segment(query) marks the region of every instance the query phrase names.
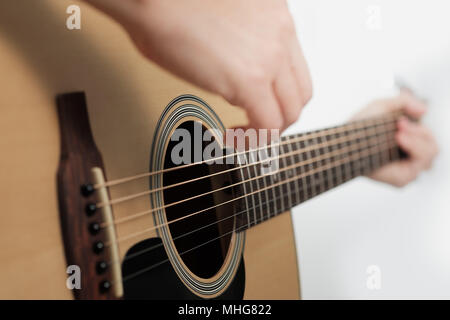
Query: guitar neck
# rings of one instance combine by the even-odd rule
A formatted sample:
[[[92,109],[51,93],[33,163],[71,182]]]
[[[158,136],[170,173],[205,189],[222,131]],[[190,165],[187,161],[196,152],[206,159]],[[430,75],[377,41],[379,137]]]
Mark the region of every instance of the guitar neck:
[[[238,220],[237,228],[246,229],[267,220],[325,192],[359,176],[368,175],[375,170],[404,156],[395,141],[396,123],[399,114],[390,114],[386,116],[352,122],[344,125],[306,133],[284,137],[279,142],[278,166],[274,172],[265,173],[261,165],[249,166],[240,170],[244,179],[243,188],[244,196],[238,209],[243,212]]]

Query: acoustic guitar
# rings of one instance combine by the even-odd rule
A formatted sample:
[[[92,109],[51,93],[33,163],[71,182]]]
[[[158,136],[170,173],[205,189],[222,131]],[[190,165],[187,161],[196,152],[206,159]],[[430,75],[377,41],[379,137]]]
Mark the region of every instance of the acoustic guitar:
[[[377,168],[402,156],[394,138],[398,114],[388,114],[317,131],[282,137],[279,141],[261,149],[277,146],[278,153],[270,157],[278,163],[277,170],[263,174],[266,161],[235,161],[210,164],[202,159],[186,164],[174,164],[170,156],[178,146],[173,137],[179,128],[189,133],[224,132],[226,128],[244,124],[247,120],[242,110],[167,73],[141,57],[120,27],[103,15],[82,4],[82,30],[68,30],[65,25],[66,9],[72,3],[64,0],[42,0],[38,1],[0,1],[0,69],[1,73],[0,118],[0,191],[2,207],[0,218],[0,299],[298,299],[301,295],[295,243],[289,209],[355,177],[368,174]],[[222,146],[218,136],[210,137],[225,153],[215,157],[235,159],[252,154],[252,150],[229,150]]]

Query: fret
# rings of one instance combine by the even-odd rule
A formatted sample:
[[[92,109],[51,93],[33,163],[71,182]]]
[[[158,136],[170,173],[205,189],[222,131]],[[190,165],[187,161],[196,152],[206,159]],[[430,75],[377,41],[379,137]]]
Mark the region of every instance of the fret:
[[[295,159],[294,153],[298,152],[294,148],[292,143],[290,142],[288,143],[287,144],[287,151],[290,155],[288,158],[287,163],[288,161],[288,166],[292,166],[293,165],[298,164]],[[301,203],[300,202],[299,183],[299,179],[295,179],[293,183],[294,187],[295,204]],[[297,176],[297,169],[295,168],[290,170],[291,174],[287,175],[290,177]],[[292,199],[291,202],[292,204]]]
[[[290,198],[289,202],[291,207],[295,206],[298,202],[297,203],[298,194],[297,179],[298,181],[297,174],[295,167],[288,170],[287,175],[289,179],[295,178],[294,180],[290,182],[289,189],[289,194]],[[286,158],[287,165],[292,167],[297,165],[294,161],[293,154],[289,152],[292,152],[293,150],[291,141],[284,146],[284,150],[286,154],[289,154]]]
[[[276,192],[275,189],[276,188],[270,188],[270,190],[272,194],[272,198],[276,200],[275,201],[271,201],[270,204],[273,216],[272,217],[276,216],[278,211],[279,206],[280,208],[280,202],[281,204],[279,197]],[[269,185],[271,185],[272,184],[272,180],[270,176],[266,177],[269,181]]]
[[[340,166],[333,166],[331,171],[334,171],[334,176],[333,181],[335,181],[334,185],[339,185],[344,182],[343,181],[342,171]],[[335,139],[339,139],[339,135],[336,131],[335,133],[331,134],[331,138],[333,141],[330,148],[332,152],[333,152],[339,149],[338,145],[335,141],[337,140]],[[333,164],[334,162],[339,160],[341,158],[338,156],[333,156],[332,160]]]
[[[382,162],[382,156],[383,154],[382,145],[389,140],[385,139],[380,140],[381,135],[387,136],[385,130],[389,130],[384,123],[380,124],[372,123],[364,129],[367,141],[371,141],[371,145],[376,148],[376,154],[365,157],[362,160],[362,174],[366,175],[373,171],[381,166]]]
[[[396,148],[389,148],[388,151],[390,156],[390,160],[393,161],[399,160],[401,157],[400,153],[400,149]]]
[[[253,192],[249,189],[248,184],[248,182],[243,182],[242,185],[243,191],[244,201],[246,205],[246,221],[241,222],[242,227],[246,224],[249,229],[252,225],[250,216],[252,209],[249,202],[249,197],[245,195],[251,194],[249,193]],[[246,168],[241,168],[239,169],[240,177],[240,181],[246,181],[248,180],[248,176]],[[235,157],[237,165],[241,167],[244,165],[242,160],[242,156],[237,156]]]
[[[253,170],[253,174],[252,178],[258,177],[260,174],[258,170],[259,165],[256,164],[259,160],[258,154],[261,152],[256,151],[254,152],[249,152],[250,168],[252,172]],[[262,204],[264,203],[262,197],[262,192],[258,192],[257,194],[253,196],[253,203],[255,203],[255,199],[257,196],[257,200],[259,205],[259,210],[255,210],[255,221],[259,221],[257,220],[258,218],[261,222],[265,220],[264,213],[264,209]],[[260,183],[260,178],[252,180],[253,184],[252,184],[255,190],[261,190]],[[256,216],[256,211],[259,211],[259,217]]]
[[[308,188],[308,183],[306,175],[306,165],[302,163],[307,159],[306,152],[304,151],[305,145],[304,140],[305,136],[304,134],[297,136],[299,137],[299,141],[297,141],[296,146],[299,151],[297,155],[296,154],[296,159],[298,158],[299,163],[303,164],[299,165],[298,170],[302,176],[301,180],[302,184],[301,193],[301,200],[305,202],[308,198],[309,193]]]
[[[270,175],[272,184],[276,186],[272,188],[274,190],[277,197],[275,211],[277,213],[286,211],[286,207],[283,195],[282,187],[279,183],[280,181],[284,181],[281,179],[281,173],[278,169],[278,171]],[[277,167],[280,168],[280,166]]]
[[[334,185],[339,185],[343,183],[346,181],[345,170],[343,170],[343,166],[341,165],[336,165],[338,166],[333,166],[334,171],[336,172],[336,176],[335,181],[336,179],[336,184]],[[333,142],[332,151],[337,151],[341,149],[342,143],[343,142]],[[342,138],[341,133],[337,132],[333,134],[333,140],[339,140]],[[333,163],[337,161],[341,161],[342,155],[338,154],[334,157],[334,161]]]
[[[373,157],[370,155],[366,156],[359,156],[360,159],[357,162],[360,168],[360,175],[362,176],[367,175],[370,171],[370,159]],[[363,134],[363,138],[360,138],[360,142],[362,141],[363,146],[362,148],[358,148],[359,152],[358,154],[361,155],[361,152],[365,151],[370,149],[369,141],[370,137],[367,133],[369,127],[370,126],[366,127],[361,130]]]
[[[386,151],[387,154],[389,159],[388,161],[395,161],[401,159],[402,157],[400,153],[400,149],[397,147],[393,148],[390,148],[387,150]],[[386,128],[387,124],[385,122],[384,125],[385,130],[389,130],[387,129]]]
[[[269,189],[272,189],[275,201],[274,202],[274,212],[278,213],[279,212],[281,211],[284,206],[282,199],[281,189],[280,188],[278,184],[279,181],[280,183],[280,175],[278,171],[273,173],[269,174],[270,180],[270,185],[273,186]]]
[[[298,169],[296,167],[296,171],[298,174],[298,170],[302,179],[301,177],[302,188],[298,187],[301,191],[301,196],[299,195],[300,202],[301,201],[306,201],[307,199],[307,185],[306,178],[302,176],[305,174],[304,165],[299,165]],[[299,140],[297,140],[295,144],[296,148],[298,151],[294,157],[294,161],[297,163],[301,163],[305,160],[304,155],[304,154],[301,150],[303,149],[301,144]],[[297,138],[299,139],[304,136],[302,135],[298,135]]]
[[[261,204],[261,209],[263,217],[265,216],[264,211],[268,212],[267,213],[267,219],[269,219],[272,217],[273,209],[270,204],[268,202],[270,198],[269,196],[269,192],[267,189],[268,184],[267,183],[267,178],[268,177],[264,176],[262,178],[258,179],[261,183],[263,188],[265,189],[261,196],[263,200]],[[268,150],[269,146],[260,152],[260,159],[259,159],[262,163],[258,165],[259,169],[259,174],[262,175],[263,173],[262,166],[264,165],[264,161],[269,158],[268,154]]]
[[[348,150],[345,154],[344,159],[345,162],[343,166],[344,166],[344,177],[343,181],[347,181],[353,177],[354,168],[355,164],[345,159],[351,157],[357,152],[354,147],[358,145],[358,139],[351,139],[350,137],[352,133],[352,131],[356,131],[354,127],[354,124],[352,124],[349,130],[344,133],[347,141],[343,144]]]
[[[363,128],[358,130],[358,138],[356,139],[356,143],[357,147],[354,155],[358,156],[358,160],[351,162],[356,166],[356,170],[353,175],[356,176],[361,176],[365,175],[365,169],[367,166],[365,164],[367,157],[360,154],[364,154],[367,150],[370,150],[368,145],[366,132],[366,128]]]
[[[356,176],[357,174],[358,166],[356,162],[346,161],[345,160],[344,169],[344,181],[345,181],[349,180],[352,176]],[[353,139],[353,147],[352,145],[352,141],[351,141],[347,138],[345,143],[345,147],[350,149],[346,153],[345,159],[346,158],[352,157],[358,153],[358,151],[354,149],[356,148],[354,147],[358,145],[358,138]],[[346,137],[348,137],[354,130],[354,124],[353,122],[350,126],[349,130],[345,132]]]
[[[319,160],[318,167],[321,168],[326,167],[327,161],[328,156],[326,154],[325,147],[322,147],[322,142],[324,141],[322,137],[318,136],[315,140],[316,144],[321,146],[321,147],[319,147],[318,146],[317,156],[322,160]],[[318,184],[318,194],[320,194],[326,191],[325,180],[326,170],[320,170],[318,177],[319,177]]]
[[[381,165],[387,164],[390,161],[389,150],[385,150],[381,152]],[[386,140],[387,142],[387,133],[385,133],[381,135],[381,136],[379,139],[380,142],[378,143],[383,144]],[[386,123],[382,123],[384,124],[382,126],[385,131],[386,132],[387,132],[388,128]]]
[[[375,153],[372,151],[370,155],[362,157],[361,159],[362,175],[366,175],[370,173],[372,171],[374,160],[376,154],[379,153],[379,148],[377,144],[373,142],[373,135],[369,132],[372,132],[373,128],[377,128],[371,124],[370,125],[363,129],[364,135],[364,139],[366,140],[365,147],[366,149],[371,150],[370,148],[372,147],[375,149]]]
[[[280,199],[280,205],[278,210],[276,211],[278,212],[282,212],[286,211],[287,206],[286,205],[283,190],[282,191],[284,184],[279,184],[280,181],[283,181],[280,176],[280,173],[277,173],[277,179],[276,181],[277,187],[276,187],[279,193]]]
[[[273,215],[275,209],[273,203],[269,200],[274,198],[273,195],[270,195],[270,171],[268,171],[268,165],[271,165],[272,157],[269,153],[270,146],[265,146],[267,147],[261,148],[257,154],[257,159],[256,161],[260,162],[258,165],[259,170],[255,170],[255,177],[254,186],[256,190],[262,190],[254,194],[257,202],[261,204],[259,212],[259,220],[264,221],[270,219]]]
[[[259,190],[259,189],[254,188],[255,179],[247,182],[249,186],[252,208],[250,218],[251,216],[251,222],[255,225],[257,221],[256,204],[254,191]],[[252,155],[251,157],[252,152],[248,152],[250,153],[247,153],[246,161],[247,167],[246,165],[247,176],[247,180],[249,180],[253,177],[252,173],[251,173],[253,169],[251,165],[251,161]]]
[[[322,136],[317,139],[318,143],[323,146],[320,149],[320,154],[322,158],[321,163],[321,167],[323,168],[322,173],[322,180],[320,181],[319,190],[320,188],[320,193],[322,193],[328,190],[328,184],[329,186],[328,179],[328,174],[329,168],[327,167],[329,162],[330,154],[329,156],[328,145],[324,142],[326,142],[326,136]]]
[[[287,203],[289,208],[291,208],[293,204],[292,201],[290,193],[292,192],[291,187],[291,182],[282,185],[283,198],[285,199]],[[284,144],[280,145],[280,156],[282,164],[281,169],[287,168],[288,166],[287,156],[284,155],[287,154],[287,150],[286,152],[287,146],[285,142]],[[280,176],[281,180],[287,180],[291,178],[293,176],[289,176],[289,171],[290,173],[291,169],[286,169],[288,170],[283,170],[280,172]]]
[[[369,157],[368,166],[368,171],[371,172],[376,168],[378,167],[378,165],[381,153],[381,147],[378,143],[378,136],[377,125],[372,126],[368,127],[366,131],[370,139],[371,140],[375,141],[373,145],[376,147],[376,154],[372,156]]]
[[[361,163],[362,161],[361,167],[362,165],[362,175],[366,175],[370,173],[374,167],[374,157],[375,159],[377,153],[379,153],[379,146],[376,144],[372,145],[374,146],[376,150],[375,155],[370,154],[369,156],[365,157],[362,158]],[[372,136],[370,132],[373,128],[370,127],[372,126],[369,126],[363,129],[365,136],[366,144],[366,148],[370,150],[370,146],[369,141],[371,141]]]
[[[316,195],[320,194],[320,188],[318,182],[320,182],[321,181],[322,171],[319,170],[318,172],[316,171],[312,176],[311,187],[314,191],[314,195]],[[311,140],[312,149],[310,153],[313,159],[319,158],[320,156],[320,150],[315,146],[319,143],[317,143],[317,139],[316,137]],[[321,167],[321,161],[319,160],[314,160],[313,163],[313,169],[317,169]]]
[[[382,157],[383,156],[382,143],[380,140],[380,136],[385,133],[381,133],[380,130],[379,126],[375,126],[370,129],[370,132],[373,132],[373,136],[374,136],[376,141],[375,143],[377,147],[377,154],[373,157],[373,161],[371,162],[371,166],[370,171],[372,171],[381,167],[383,162]],[[381,127],[384,128],[384,127],[385,126]]]
[[[307,165],[308,170],[306,170],[306,175],[307,173],[306,179],[307,187],[308,185],[307,192],[307,199],[313,198],[316,195],[314,186],[313,188],[312,186],[312,182],[315,178],[309,174],[308,173],[308,172],[312,172],[315,168],[315,164],[311,162]],[[306,152],[306,158],[310,160],[313,156],[313,152],[310,147],[312,147],[312,144],[310,140],[306,140],[305,142],[304,140],[303,146],[306,148],[310,148]]]
[[[397,148],[391,148],[389,149],[393,149],[394,156],[393,158],[394,162],[396,160],[400,160],[402,157],[400,152],[400,148],[396,147]]]
[[[334,156],[330,156],[326,158],[325,162],[325,166],[330,166],[330,168],[326,170],[325,169],[326,181],[326,190],[327,190],[331,189],[334,185],[333,180],[333,167],[334,166],[330,165],[336,161]],[[332,154],[332,146],[330,145],[334,142],[329,141],[332,140],[332,136],[328,134],[324,136],[324,142],[326,143],[325,152],[327,154]]]
[[[280,168],[279,175],[279,181],[285,181],[288,179],[287,176],[287,171],[284,169],[287,167],[286,160],[284,156],[283,147],[285,146],[282,144],[284,141],[284,136],[281,140],[280,138],[279,153],[280,157],[279,160],[279,170]],[[287,187],[289,183],[284,184],[280,185],[283,208],[286,207],[290,206],[286,198],[287,191],[288,193]]]
[[[268,193],[271,193],[271,196],[267,196],[275,199],[274,201],[270,201],[269,204],[271,214],[270,218],[276,216],[278,208],[279,208],[280,204],[279,196],[276,193],[275,188],[269,188]],[[267,175],[263,178],[265,179],[267,185],[270,186],[273,184],[272,181],[272,177],[271,175]],[[267,157],[272,159],[275,155],[273,155],[267,148]]]
[[[348,149],[352,147],[351,141],[348,140],[350,131],[348,130],[339,135],[341,139],[342,137],[343,142],[339,143],[338,146],[338,150],[342,149],[343,148],[347,148],[346,151],[342,152],[339,156],[339,160],[341,163],[339,166],[342,173],[342,182],[340,183],[344,183],[349,180],[350,180],[353,175],[353,171],[352,164],[348,159],[349,157],[353,156],[354,151],[352,149]]]

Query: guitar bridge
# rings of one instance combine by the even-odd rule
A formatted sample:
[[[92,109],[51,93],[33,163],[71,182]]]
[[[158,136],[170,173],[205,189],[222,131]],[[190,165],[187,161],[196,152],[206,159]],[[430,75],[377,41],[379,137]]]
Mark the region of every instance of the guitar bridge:
[[[101,228],[101,224],[111,217],[111,210],[109,206],[100,209],[96,207],[97,197],[101,202],[108,198],[106,189],[96,190],[92,182],[98,183],[104,180],[102,171],[103,165],[102,157],[95,144],[90,126],[84,93],[79,92],[57,96],[57,103],[61,140],[61,153],[57,177],[58,189],[59,212],[67,265],[77,265],[81,271],[81,289],[73,289],[74,298],[79,299],[116,299],[121,297],[121,289],[122,283],[118,280],[120,275],[114,267],[110,268],[108,263],[118,254],[113,250],[105,250],[105,244],[109,243],[115,238],[110,228]]]

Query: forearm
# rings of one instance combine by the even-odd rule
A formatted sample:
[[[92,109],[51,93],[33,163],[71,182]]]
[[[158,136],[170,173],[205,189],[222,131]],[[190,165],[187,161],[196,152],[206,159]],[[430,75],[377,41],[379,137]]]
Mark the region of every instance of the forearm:
[[[284,129],[297,120],[303,107],[312,96],[312,84],[307,65],[297,38],[294,22],[288,8],[286,0],[228,0],[224,1],[214,0],[83,0],[109,15],[122,25],[143,55],[175,75],[201,88],[220,95],[232,104],[245,108],[249,118],[249,126],[253,128],[276,129]]]

